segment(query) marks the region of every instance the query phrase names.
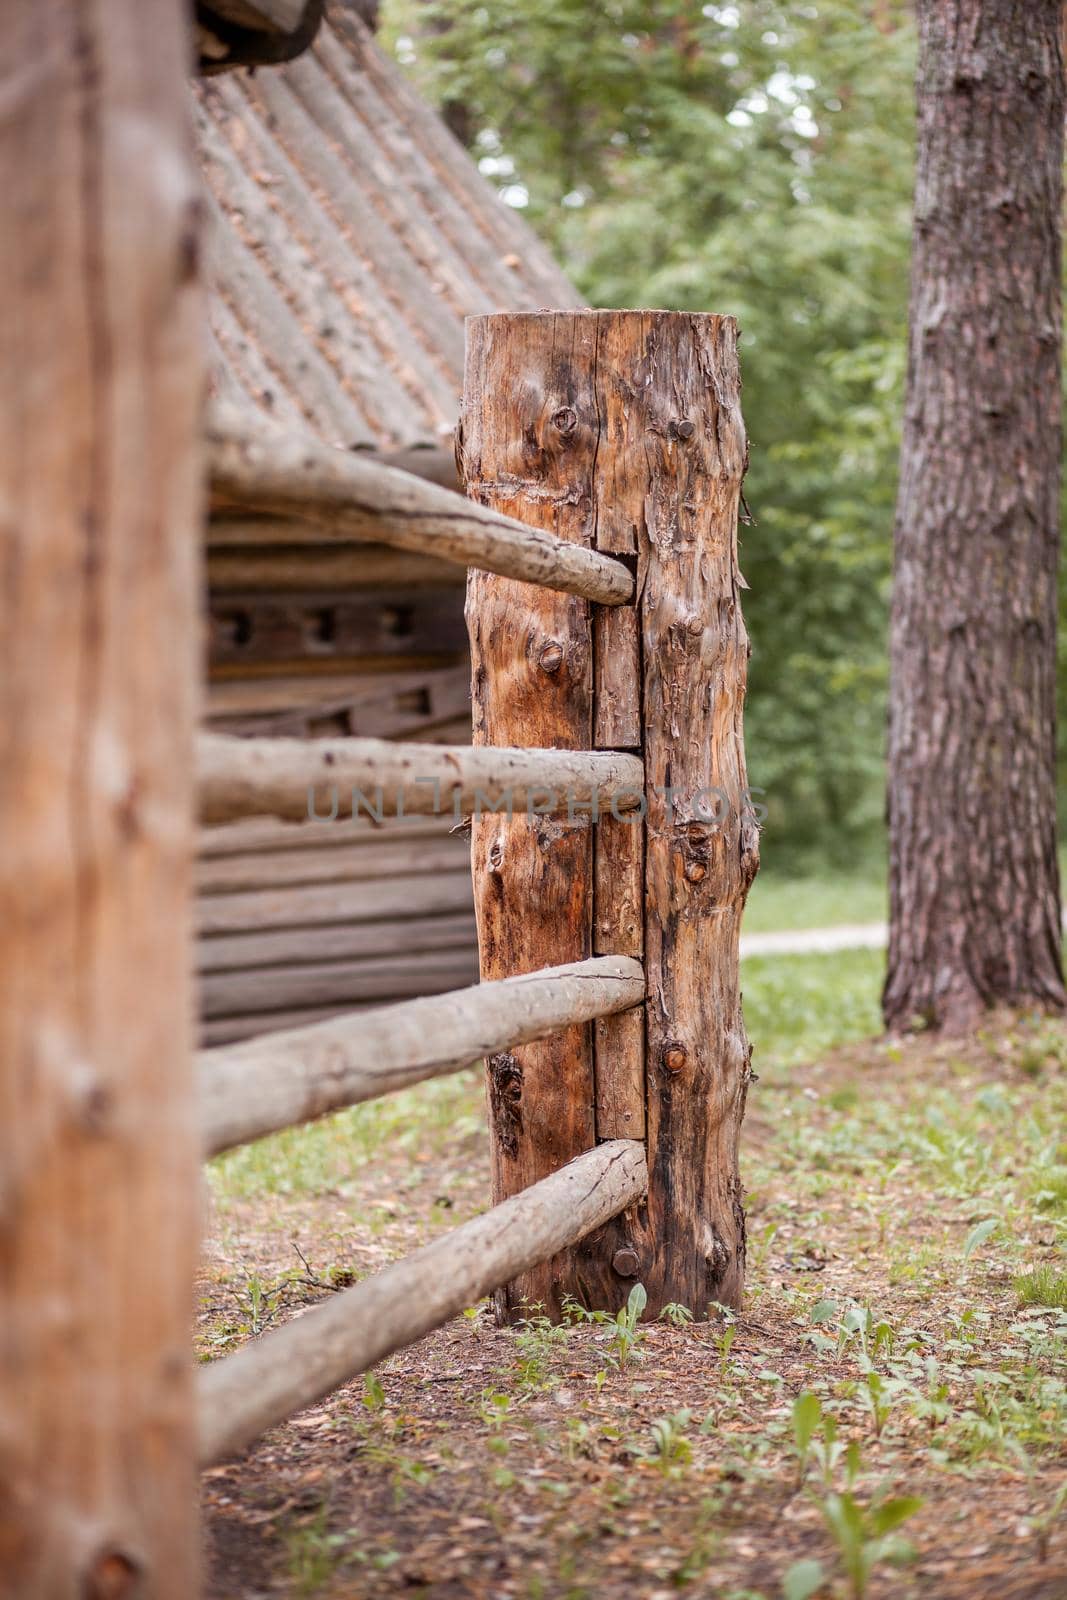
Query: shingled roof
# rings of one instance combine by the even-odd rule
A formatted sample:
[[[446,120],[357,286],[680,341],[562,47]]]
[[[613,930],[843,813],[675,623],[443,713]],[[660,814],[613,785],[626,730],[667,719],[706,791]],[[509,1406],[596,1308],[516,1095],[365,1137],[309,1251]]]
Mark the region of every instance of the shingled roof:
[[[471,313],[581,304],[576,293],[524,222],[494,194],[464,150],[381,50],[366,25],[343,0],[332,0],[312,50],[284,66],[205,80],[196,86],[198,132],[213,219],[211,254],[213,358],[216,391],[290,423],[303,423],[329,443],[388,451],[443,443],[455,424],[462,384],[463,318]]]

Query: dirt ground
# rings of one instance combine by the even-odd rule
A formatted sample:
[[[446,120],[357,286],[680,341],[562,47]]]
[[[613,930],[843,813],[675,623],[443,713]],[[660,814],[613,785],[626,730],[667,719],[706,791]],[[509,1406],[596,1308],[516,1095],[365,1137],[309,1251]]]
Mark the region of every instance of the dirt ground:
[[[875,1596],[1056,1600],[1067,1595],[1063,1234],[1067,1194],[1065,1035],[1007,1018],[967,1049],[920,1040],[848,1047],[809,1067],[763,1071],[746,1122],[750,1288],[743,1313],[638,1328],[632,1343],[604,1322],[498,1330],[484,1304],[269,1434],[243,1457],[205,1475],[207,1593],[216,1600],[305,1595],[489,1600],[493,1597],[734,1597]],[[205,1360],[295,1314],[483,1207],[488,1170],[476,1079],[467,1076],[405,1096],[388,1128],[359,1113],[230,1158],[216,1169],[199,1330]]]

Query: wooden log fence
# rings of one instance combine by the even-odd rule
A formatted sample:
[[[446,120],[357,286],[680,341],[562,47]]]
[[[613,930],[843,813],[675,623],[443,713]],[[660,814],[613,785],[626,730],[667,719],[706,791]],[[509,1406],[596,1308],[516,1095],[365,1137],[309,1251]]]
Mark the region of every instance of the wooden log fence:
[[[497,1297],[500,1316],[519,1318],[533,1301],[557,1315],[567,1294],[615,1307],[624,1296],[620,1262],[645,1282],[651,1316],[672,1300],[704,1317],[710,1302],[740,1303],[746,1239],[737,1149],[750,1068],[740,1004],[738,950],[740,915],[758,863],[758,828],[748,796],[741,726],[748,648],[742,617],[736,527],[746,452],[733,318],[667,312],[507,313],[468,319],[466,380],[458,452],[468,494],[504,515],[539,524],[585,549],[632,562],[639,579],[633,602],[610,611],[478,570],[467,580],[476,744],[484,747],[550,744],[623,749],[645,769],[645,826],[552,827],[520,814],[473,819],[473,858],[483,980],[596,950],[643,957],[649,994],[642,1025],[625,1013],[489,1059],[493,1199],[503,1200],[599,1139],[627,1130],[648,1140],[648,1201],[588,1245],[522,1276]]]
[[[734,323],[728,318],[637,312],[538,313],[471,319],[459,455],[469,503],[433,483],[217,409],[207,432],[212,499],[245,528],[248,517],[293,518],[323,546],[366,541],[469,567],[475,747],[201,736],[197,751],[202,822],[350,816],[470,814],[482,984],[260,1037],[200,1054],[200,1146],[207,1155],[487,1058],[494,1204],[482,1215],[201,1372],[200,1459],[210,1465],[490,1293],[505,1320],[539,1302],[558,1315],[566,1295],[614,1311],[639,1275],[653,1316],[670,1300],[705,1316],[710,1301],[741,1302],[745,1227],[736,1149],[750,1071],[738,986],[739,917],[759,859],[740,730],[747,661],[736,523],[745,458]],[[195,209],[183,173],[179,30],[169,5],[124,3],[118,64],[60,102],[58,123],[81,162],[56,162],[52,108],[18,104],[13,149],[37,152],[52,201],[26,209],[21,159],[9,160],[13,257],[10,304],[33,278],[33,251],[58,263],[62,316],[32,293],[24,353],[41,381],[18,405],[1,462],[22,531],[7,624],[21,666],[8,692],[19,766],[6,830],[18,980],[1,1016],[12,1044],[10,1275],[19,1290],[2,1371],[13,1405],[0,1535],[22,1593],[195,1592],[188,1367],[182,1360],[195,1206],[186,993],[180,979],[189,837],[187,734],[191,733],[193,433],[199,374],[186,306],[196,261]],[[245,867],[213,863],[202,924],[221,940],[254,939],[269,964],[276,929],[319,914],[324,890],[295,847],[267,904],[238,912]],[[123,118],[131,105],[146,123],[155,111],[164,163],[135,193],[160,238],[151,250],[129,205]],[[113,240],[94,211],[92,253],[70,247],[68,220],[85,209],[71,177],[101,161],[123,225]],[[98,29],[65,0],[45,27],[59,51],[83,44],[107,64]],[[312,26],[317,2],[220,0],[219,17],[252,11]],[[39,673],[39,643],[65,615],[92,671],[74,650]],[[41,395],[77,396],[78,426],[38,427]],[[395,915],[391,886],[366,872],[366,927]],[[325,929],[320,954],[382,938],[361,925]],[[320,1005],[329,976],[312,967],[283,1003]],[[454,883],[430,885],[443,916],[461,911]],[[340,833],[335,870],[365,876]],[[22,0],[22,51],[36,35]],[[37,1350],[35,1310],[52,1331]],[[142,334],[162,314],[166,338]],[[236,835],[257,849],[257,824]]]
[[[207,1157],[272,1132],[434,1077],[460,1071],[476,1060],[563,1028],[633,1008],[644,999],[644,978],[639,962],[624,958],[602,957],[377,1009],[356,1017],[343,1017],[299,1029],[260,1036],[236,1046],[202,1052],[198,1061],[204,1153]]]
[[[198,262],[200,197],[187,128],[187,19],[175,1],[4,0],[0,161],[0,295],[0,502],[3,527],[0,820],[2,983],[0,987],[0,1179],[3,1265],[0,1287],[0,1591],[12,1600],[188,1599],[198,1591],[199,1545],[194,1492],[193,1371],[189,1348],[199,1209],[188,946],[188,865],[192,847],[192,750],[198,664],[196,548],[202,522],[198,434],[205,381]]]
[[[642,807],[644,774],[640,760],[629,754],[548,749],[482,749],[368,739],[305,740],[201,734],[198,745],[200,816],[204,823],[222,823],[256,815],[295,820],[345,818],[360,808],[377,817],[453,814],[457,818],[481,810],[515,810],[535,816],[600,809],[625,815]]]
[[[524,1270],[574,1244],[643,1196],[647,1185],[645,1150],[639,1141],[611,1141],[591,1149],[554,1174],[348,1290],[200,1371],[200,1463],[206,1467],[244,1448],[266,1430],[451,1318]]]
[[[212,412],[208,429],[208,454],[213,505],[226,510],[294,518],[293,532],[302,525],[315,530],[315,538],[382,543],[567,592],[607,605],[624,604],[634,593],[634,577],[621,561],[577,546],[515,519],[460,500],[452,491],[403,471],[362,459],[359,454],[322,445],[309,436],[291,436],[257,418],[251,422],[239,409],[220,402]]]

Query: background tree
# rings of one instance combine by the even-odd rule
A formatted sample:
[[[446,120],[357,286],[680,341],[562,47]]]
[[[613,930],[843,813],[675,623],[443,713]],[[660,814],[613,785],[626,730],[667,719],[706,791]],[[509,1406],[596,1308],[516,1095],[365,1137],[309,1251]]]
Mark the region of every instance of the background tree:
[[[888,0],[866,10],[851,0],[821,0],[817,6],[766,0],[708,6],[680,0],[544,0],[535,8],[518,0],[388,0],[384,14],[400,59],[437,103],[463,108],[459,120],[487,176],[538,226],[591,304],[663,306],[734,313],[743,330],[744,409],[752,450],[745,494],[756,521],[742,533],[747,619],[754,646],[745,723],[752,781],[766,788],[770,813],[763,844],[764,863],[796,870],[816,853],[853,865],[859,851],[881,849],[884,803],[885,641],[904,353],[912,161],[914,40],[908,9]]]
[[[919,0],[919,135],[907,396],[897,517],[891,643],[889,802],[891,934],[883,1013],[890,1028],[919,1019],[957,1032],[969,1026],[984,1006],[997,1001],[1063,1007],[1060,901],[1056,854],[1055,725],[1056,618],[1061,442],[1061,229],[1064,95],[1060,0]]]

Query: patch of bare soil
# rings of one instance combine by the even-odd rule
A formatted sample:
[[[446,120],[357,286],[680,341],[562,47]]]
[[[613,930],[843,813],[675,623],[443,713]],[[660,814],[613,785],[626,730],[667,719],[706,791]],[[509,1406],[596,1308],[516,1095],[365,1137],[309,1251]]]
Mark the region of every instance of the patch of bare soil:
[[[857,1047],[760,1087],[748,1123],[751,1289],[738,1319],[648,1326],[623,1365],[608,1325],[498,1329],[483,1305],[269,1434],[243,1457],[205,1475],[207,1593],[216,1600],[305,1595],[494,1600],[498,1597],[776,1597],[795,1562],[819,1562],[810,1594],[954,1600],[1060,1600],[1067,1595],[1067,1535],[1054,1510],[1062,1475],[1062,1312],[1020,1306],[1013,1282],[1019,1267],[1054,1259],[1055,1237],[1036,1202],[1029,1231],[964,1254],[974,1227],[983,1160],[997,1185],[1020,1183],[1009,1162],[988,1166],[995,1138],[1012,1139],[1012,1115],[996,1136],[982,1133],[1005,1095],[1033,1118],[1050,1086],[1018,1071],[1009,1034],[961,1050],[922,1043]],[[205,1356],[301,1311],[484,1205],[489,1182],[483,1138],[467,1134],[458,1150],[389,1152],[333,1192],[221,1201],[206,1259],[200,1332]],[[882,1549],[868,1520],[857,1559],[831,1529],[832,1495],[849,1496],[861,1519],[890,1497],[922,1499]],[[817,1395],[822,1416],[805,1461],[798,1450],[793,1405],[800,1393]],[[922,1119],[938,1094],[960,1114]],[[1028,1190],[1019,1187],[1007,1216],[1026,1216]]]

